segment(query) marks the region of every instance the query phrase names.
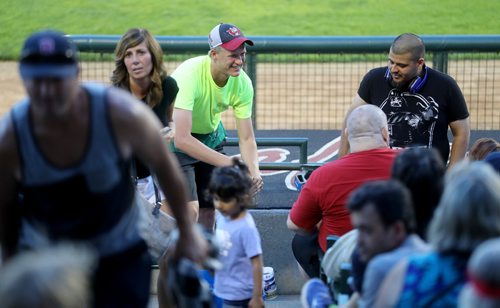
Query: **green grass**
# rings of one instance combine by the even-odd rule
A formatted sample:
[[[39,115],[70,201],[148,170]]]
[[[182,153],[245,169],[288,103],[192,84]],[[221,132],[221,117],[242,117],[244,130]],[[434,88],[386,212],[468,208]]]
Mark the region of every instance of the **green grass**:
[[[131,27],[146,27],[155,35],[196,35],[205,36],[213,26],[219,22],[227,22],[236,24],[248,35],[321,35],[395,35],[405,32],[412,32],[420,34],[500,34],[500,19],[497,14],[500,10],[500,0],[424,0],[420,1],[400,0],[244,0],[237,1],[219,0],[144,0],[140,1],[122,0],[58,0],[1,0],[0,5],[0,59],[16,59],[25,36],[41,28],[54,28],[70,34],[122,34]]]

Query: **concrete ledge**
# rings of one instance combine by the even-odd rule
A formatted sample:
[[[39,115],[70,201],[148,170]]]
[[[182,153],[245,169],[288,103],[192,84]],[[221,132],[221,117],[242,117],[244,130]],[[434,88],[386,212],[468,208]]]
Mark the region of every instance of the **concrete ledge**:
[[[289,211],[285,209],[254,209],[249,211],[254,218],[262,240],[264,266],[268,266],[273,267],[275,274],[275,278],[279,295],[299,294],[302,286],[305,280],[299,270],[291,249],[291,243],[294,233],[286,228],[286,221]]]
[[[289,211],[288,209],[252,209],[250,212],[254,218],[262,240],[264,266],[269,266],[273,268],[275,273],[275,278],[279,295],[295,295],[299,294],[305,280],[299,270],[291,249],[291,243],[294,233],[286,228],[286,221]],[[156,282],[158,274],[158,270],[153,268],[151,283],[151,295],[156,297]]]

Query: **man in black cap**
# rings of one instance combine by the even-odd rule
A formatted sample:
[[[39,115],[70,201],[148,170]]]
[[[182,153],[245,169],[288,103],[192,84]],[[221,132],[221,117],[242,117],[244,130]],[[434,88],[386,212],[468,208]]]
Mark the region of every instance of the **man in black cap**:
[[[206,255],[207,245],[188,218],[185,181],[180,170],[160,133],[160,123],[149,109],[124,91],[93,84],[80,84],[78,77],[79,69],[76,46],[66,37],[57,31],[45,30],[33,34],[25,41],[20,60],[20,72],[28,97],[14,106],[0,122],[0,237],[4,262],[22,249],[36,249],[61,241],[73,241],[86,244],[98,252],[99,260],[93,281],[94,307],[146,307],[149,297],[150,275],[150,260],[146,245],[138,231],[138,207],[134,205],[134,190],[129,172],[131,156],[135,155],[155,172],[173,210],[180,233],[177,253],[199,262]]]
[[[253,42],[244,36],[240,29],[234,25],[222,23],[214,27],[209,35],[208,41],[210,49],[208,56],[201,56],[189,59],[181,64],[171,75],[176,81],[179,87],[179,91],[176,98],[173,117],[176,129],[173,151],[176,155],[186,175],[191,191],[190,200],[197,209],[199,205],[199,222],[209,230],[213,229],[214,223],[214,208],[212,200],[205,200],[205,193],[213,167],[231,165],[231,158],[223,154],[223,142],[226,136],[225,130],[221,122],[221,113],[231,107],[235,116],[241,154],[242,158],[249,168],[254,184],[255,193],[263,187],[262,179],[259,171],[257,148],[251,119],[253,99],[253,87],[251,81],[242,68],[245,62],[246,50],[246,44],[253,46]]]

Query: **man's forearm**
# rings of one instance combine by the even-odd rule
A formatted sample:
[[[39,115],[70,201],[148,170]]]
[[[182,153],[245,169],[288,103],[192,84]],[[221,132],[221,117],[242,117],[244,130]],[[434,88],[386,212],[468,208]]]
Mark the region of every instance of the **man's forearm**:
[[[259,164],[257,148],[255,140],[251,139],[252,140],[240,140],[239,145],[242,158],[248,167],[250,173],[252,177],[260,176]]]
[[[190,136],[182,142],[176,142],[176,147],[185,153],[194,158],[214,166],[226,166],[231,164],[231,159],[227,156],[212,149],[205,145],[195,138]]]
[[[453,166],[455,164],[464,158],[466,153],[470,137],[470,122],[469,118],[464,118],[466,119],[459,120],[449,123],[449,126],[453,135],[453,139],[452,143],[450,156],[449,167]]]
[[[464,159],[467,149],[468,143],[469,138],[467,138],[464,136],[458,136],[453,139],[453,140],[450,153],[449,165],[447,166],[451,167],[463,159]]]

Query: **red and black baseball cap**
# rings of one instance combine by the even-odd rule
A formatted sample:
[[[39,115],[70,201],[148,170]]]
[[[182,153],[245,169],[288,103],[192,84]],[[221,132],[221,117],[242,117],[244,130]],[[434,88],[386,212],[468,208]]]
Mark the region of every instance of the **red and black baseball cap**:
[[[228,50],[232,51],[238,48],[245,43],[251,46],[255,45],[252,41],[245,37],[239,28],[231,24],[221,23],[213,28],[210,33],[208,41],[210,48],[214,48],[220,46]]]
[[[27,79],[41,77],[57,77],[61,78],[70,77],[74,77],[78,75],[78,51],[75,44],[70,39],[60,32],[52,30],[43,30],[34,33],[27,38],[22,49],[20,59],[20,74],[23,79]]]

